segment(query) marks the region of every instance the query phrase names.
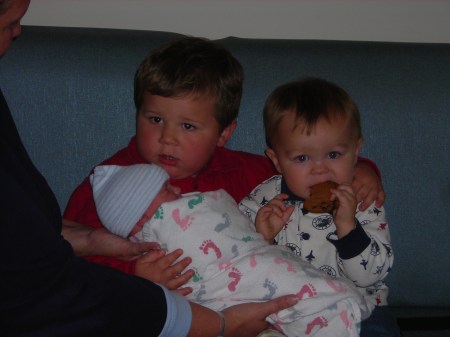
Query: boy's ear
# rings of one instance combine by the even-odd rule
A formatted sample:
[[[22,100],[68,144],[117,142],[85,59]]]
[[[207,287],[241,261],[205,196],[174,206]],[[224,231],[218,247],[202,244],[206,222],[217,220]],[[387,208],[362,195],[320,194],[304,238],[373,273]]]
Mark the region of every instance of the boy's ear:
[[[219,137],[217,144],[217,146],[221,147],[225,146],[225,145],[232,135],[234,131],[237,126],[237,120],[233,120],[233,122],[224,129]]]
[[[266,156],[271,160],[277,171],[281,174],[282,174],[278,159],[276,154],[274,150],[270,148],[267,148],[265,151]]]

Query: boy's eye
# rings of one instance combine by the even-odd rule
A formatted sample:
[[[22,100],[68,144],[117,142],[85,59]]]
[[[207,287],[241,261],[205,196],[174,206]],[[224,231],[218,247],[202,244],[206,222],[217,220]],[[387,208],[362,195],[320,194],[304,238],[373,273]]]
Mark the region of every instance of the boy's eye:
[[[336,151],[333,151],[328,154],[328,158],[332,159],[336,159],[340,157],[340,153]]]
[[[150,122],[154,124],[160,124],[162,122],[162,118],[155,116],[153,116],[149,118]]]
[[[308,159],[307,155],[300,155],[296,157],[293,159],[297,162],[302,163],[308,160]]]
[[[191,124],[185,123],[183,123],[183,127],[185,130],[192,131],[196,129],[196,127]]]

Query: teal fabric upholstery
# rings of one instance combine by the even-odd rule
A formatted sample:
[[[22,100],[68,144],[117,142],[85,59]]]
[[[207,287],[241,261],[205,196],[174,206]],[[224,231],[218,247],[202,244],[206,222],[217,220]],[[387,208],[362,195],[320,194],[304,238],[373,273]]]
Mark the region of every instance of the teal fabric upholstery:
[[[409,318],[432,316],[427,322],[409,330],[440,328],[450,330],[450,244],[450,44],[425,44],[298,40],[244,39],[231,37],[216,41],[229,49],[244,66],[245,74],[244,94],[237,129],[228,147],[262,154],[265,147],[261,113],[265,99],[274,87],[284,82],[307,76],[318,76],[337,83],[346,89],[358,103],[361,113],[365,141],[363,155],[373,160],[380,167],[387,196],[386,204],[395,254],[394,267],[387,280],[391,288],[390,303],[400,318],[404,331],[408,330]],[[124,146],[134,133],[133,77],[138,64],[156,46],[180,36],[174,33],[105,29],[38,27],[25,26],[23,33],[0,63],[0,85],[9,103],[21,136],[32,158],[55,192],[63,209],[70,194],[94,165]],[[413,336],[429,336],[425,330]]]

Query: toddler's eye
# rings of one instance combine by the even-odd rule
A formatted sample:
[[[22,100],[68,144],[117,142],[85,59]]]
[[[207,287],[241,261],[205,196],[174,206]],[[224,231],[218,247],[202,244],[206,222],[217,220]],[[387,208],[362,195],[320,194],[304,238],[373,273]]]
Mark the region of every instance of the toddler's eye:
[[[306,155],[300,155],[296,157],[295,156],[295,161],[301,163],[302,163],[308,160],[308,156]]]
[[[196,127],[191,124],[185,123],[184,122],[183,127],[184,129],[190,131],[192,131],[196,129]]]
[[[336,151],[332,151],[334,152],[330,152],[328,155],[329,158],[332,159],[336,159],[340,157],[340,153]]]

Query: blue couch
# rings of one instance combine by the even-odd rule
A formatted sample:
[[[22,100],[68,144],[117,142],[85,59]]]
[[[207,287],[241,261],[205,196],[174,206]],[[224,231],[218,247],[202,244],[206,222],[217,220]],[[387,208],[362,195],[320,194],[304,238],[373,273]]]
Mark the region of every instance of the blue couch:
[[[229,49],[243,65],[246,77],[238,127],[228,147],[262,154],[265,147],[261,114],[263,103],[272,89],[283,82],[306,76],[318,76],[340,84],[355,98],[361,110],[365,143],[362,155],[374,160],[381,170],[387,197],[386,204],[395,254],[394,267],[387,280],[391,288],[390,302],[402,328],[404,336],[450,336],[450,234],[450,44],[375,43],[371,42],[257,39],[245,39],[230,37],[216,41]],[[125,146],[134,132],[133,77],[138,65],[151,49],[166,41],[177,38],[179,34],[162,32],[100,29],[40,27],[24,26],[23,33],[0,63],[0,85],[8,101],[20,133],[32,158],[55,192],[63,210],[71,192],[95,164]]]

